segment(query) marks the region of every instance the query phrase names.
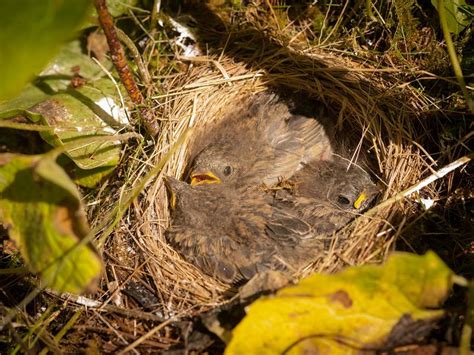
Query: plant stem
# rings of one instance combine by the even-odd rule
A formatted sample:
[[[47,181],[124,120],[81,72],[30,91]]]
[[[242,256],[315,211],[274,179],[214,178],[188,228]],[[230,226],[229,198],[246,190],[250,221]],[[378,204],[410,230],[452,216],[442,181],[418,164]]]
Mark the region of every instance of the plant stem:
[[[448,52],[453,69],[455,75],[457,79],[462,91],[469,109],[474,115],[474,102],[466,86],[461,67],[457,56],[448,26],[446,15],[446,10],[444,4],[444,0],[437,0],[437,7],[440,19],[440,23],[442,28],[444,37],[448,50]]]

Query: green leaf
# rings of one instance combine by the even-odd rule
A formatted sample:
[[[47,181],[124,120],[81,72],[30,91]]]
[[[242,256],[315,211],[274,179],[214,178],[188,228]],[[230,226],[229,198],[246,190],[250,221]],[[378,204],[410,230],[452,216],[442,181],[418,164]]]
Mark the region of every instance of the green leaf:
[[[70,143],[79,141],[84,138],[102,136],[109,136],[123,125],[114,119],[127,123],[125,112],[119,109],[117,88],[110,79],[99,79],[105,75],[101,68],[89,57],[82,53],[79,41],[75,40],[63,46],[62,50],[36,80],[34,84],[29,84],[18,97],[8,101],[0,102],[0,118],[5,118],[21,115],[28,117],[34,122],[55,128],[55,130],[41,132],[41,136],[52,146],[57,147]],[[72,159],[79,169],[73,167],[71,170],[78,184],[88,187],[94,187],[106,176],[111,173],[118,162],[121,147],[120,143],[108,140],[103,142],[86,143],[82,146],[75,145],[71,148],[66,150],[66,155]],[[85,83],[77,89],[70,88],[73,73],[79,73]],[[118,117],[112,117],[111,113]]]
[[[48,84],[48,89],[57,92],[69,89],[70,84],[74,74],[78,74],[82,78],[89,82],[93,82],[105,76],[103,69],[87,55],[83,53],[80,41],[78,40],[74,40],[63,46],[58,54],[49,64],[46,69],[42,71],[41,75],[38,79],[44,84]],[[106,61],[102,64],[108,69],[112,69],[112,64],[110,61]]]
[[[80,241],[90,232],[78,191],[74,184],[57,164],[50,155],[29,156],[10,154],[0,154],[0,216],[2,221],[8,228],[10,237],[16,244],[31,271],[39,274],[43,285],[61,292],[79,293],[94,286],[102,267],[101,259],[90,245]]]
[[[138,0],[108,0],[107,3],[108,9],[111,15],[115,17],[117,17],[124,14],[128,14],[130,10],[137,6]]]
[[[0,101],[0,118],[7,118],[20,114],[25,110],[47,99],[51,96],[63,92],[73,92],[70,88],[71,81],[76,73],[81,77],[94,85],[106,90],[108,96],[116,96],[115,88],[111,84],[109,80],[96,82],[105,75],[102,69],[88,56],[82,53],[81,45],[79,40],[74,40],[63,46],[58,54],[49,64],[36,79],[34,84],[28,84],[19,95],[7,101]],[[103,63],[109,70],[112,65],[112,63]],[[96,93],[94,99],[99,100],[101,95]],[[102,97],[105,95],[102,89]]]
[[[103,120],[112,120],[104,110],[80,91],[57,94],[27,110],[28,117],[36,123],[40,123],[55,128],[54,131],[40,133],[43,139],[54,147],[60,147],[66,144],[75,143],[78,144],[66,150],[66,154],[80,169],[93,169],[106,166],[115,166],[119,161],[121,146],[120,142],[113,142],[109,140],[80,143],[84,138],[102,136],[107,137],[115,132]]]
[[[434,253],[429,252],[423,256],[398,253],[391,256],[385,265],[352,267],[333,275],[316,274],[303,280],[297,285],[283,289],[274,296],[259,299],[250,306],[247,315],[233,331],[231,340],[226,350],[226,354],[320,353],[325,354],[355,354],[363,350],[371,350],[406,344],[412,341],[411,334],[417,332],[416,336],[426,335],[432,328],[435,321],[443,315],[443,310],[425,309],[439,306],[446,298],[452,286],[453,273]]]
[[[28,83],[24,89],[19,95],[12,99],[7,101],[0,101],[0,119],[4,119],[22,114],[24,110],[25,110],[42,101],[48,98],[50,96],[42,90],[36,86]]]
[[[87,170],[78,168],[68,157],[63,155],[58,158],[58,164],[66,170],[68,174],[73,180],[76,184],[88,188],[93,188],[97,186],[101,181],[111,175],[114,171],[116,166],[115,165],[99,167],[92,169],[87,169]]]
[[[46,82],[38,82],[38,86],[31,85],[18,97],[0,105],[0,119],[23,114],[36,124],[41,124],[54,128],[54,130],[41,132],[41,137],[52,146],[59,147],[73,143],[65,152],[78,168],[88,172],[82,172],[75,168],[72,169],[74,175],[81,186],[94,187],[106,176],[112,172],[119,161],[121,148],[120,142],[110,141],[109,137],[127,121],[124,110],[119,109],[116,88],[109,79],[101,79],[77,89],[59,90],[57,94]],[[87,138],[104,136],[104,141],[98,140],[81,144],[81,140]],[[57,87],[61,86],[60,79],[52,83],[50,78],[47,83]],[[52,94],[45,93],[52,90]],[[39,87],[43,87],[42,91]]]
[[[0,20],[2,27],[0,34],[0,85],[0,101],[13,97],[41,70],[56,53],[60,47],[65,41],[73,36],[74,32],[84,19],[90,4],[90,0],[26,0],[22,1],[12,0],[1,0],[0,5]]]
[[[446,11],[446,17],[449,31],[457,35],[466,27],[472,23],[474,16],[474,6],[467,4],[465,0],[442,0]],[[430,0],[435,8],[438,9],[438,0]]]

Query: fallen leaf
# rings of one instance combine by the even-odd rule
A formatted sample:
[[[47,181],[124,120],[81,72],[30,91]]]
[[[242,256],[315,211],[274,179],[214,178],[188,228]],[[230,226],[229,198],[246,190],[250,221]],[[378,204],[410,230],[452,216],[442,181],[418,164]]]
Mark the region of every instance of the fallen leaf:
[[[226,350],[225,354],[267,354],[280,353],[354,354],[365,350],[369,351],[382,350],[418,341],[428,334],[437,320],[444,314],[442,310],[426,309],[441,306],[451,289],[453,273],[434,253],[429,252],[423,256],[419,256],[405,253],[396,253],[391,256],[385,265],[377,266],[371,265],[348,268],[334,275],[316,274],[300,281],[297,285],[280,290],[275,296],[262,298],[250,305],[246,316],[232,332],[232,338]]]

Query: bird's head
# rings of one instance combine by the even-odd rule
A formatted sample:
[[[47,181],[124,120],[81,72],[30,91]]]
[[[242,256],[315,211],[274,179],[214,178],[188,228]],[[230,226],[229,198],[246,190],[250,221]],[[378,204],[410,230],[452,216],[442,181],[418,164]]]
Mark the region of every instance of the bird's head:
[[[368,173],[358,167],[351,167],[348,171],[342,164],[334,172],[334,178],[332,186],[329,191],[328,196],[340,209],[360,213],[364,211],[372,205],[380,191],[371,179]]]
[[[172,210],[176,210],[178,206],[182,204],[185,196],[190,192],[191,188],[188,184],[184,182],[168,176],[164,176],[164,182],[166,187],[169,195],[169,200],[170,206]]]
[[[223,149],[217,146],[211,146],[203,150],[194,160],[190,172],[190,184],[193,186],[198,186],[206,184],[216,184],[232,182],[238,177],[238,171],[240,166],[239,159],[233,151]]]

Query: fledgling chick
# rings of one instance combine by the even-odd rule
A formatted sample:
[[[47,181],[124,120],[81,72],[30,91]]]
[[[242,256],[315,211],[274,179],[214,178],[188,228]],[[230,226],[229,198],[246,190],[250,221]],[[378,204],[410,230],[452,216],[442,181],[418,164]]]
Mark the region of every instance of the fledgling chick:
[[[167,241],[189,262],[197,266],[204,272],[222,281],[230,284],[250,279],[256,274],[270,270],[293,271],[309,263],[316,258],[321,251],[324,244],[313,232],[312,227],[291,210],[282,205],[281,208],[272,206],[273,196],[253,188],[244,188],[234,189],[222,184],[195,186],[170,178],[165,179],[170,195],[172,222],[166,233]],[[278,228],[279,233],[271,232]],[[280,227],[283,223],[284,229]]]
[[[329,234],[341,228],[368,208],[374,201],[380,191],[371,179],[368,173],[358,166],[352,166],[348,168],[348,163],[339,157],[332,161],[321,161],[308,164],[289,179],[278,185],[287,187],[283,189],[277,187],[274,194],[275,200],[273,205],[283,205],[287,208],[297,211],[299,217],[307,221],[313,227],[315,234]]]
[[[264,184],[271,185],[277,183],[280,178],[289,178],[304,165],[313,161],[328,160],[332,159],[332,150],[330,141],[325,132],[323,126],[314,119],[290,113],[287,105],[279,100],[277,95],[266,93],[261,93],[245,99],[239,104],[240,108],[233,112],[216,124],[206,127],[195,145],[196,152],[190,168],[190,181],[192,185],[220,183],[236,186]]]

